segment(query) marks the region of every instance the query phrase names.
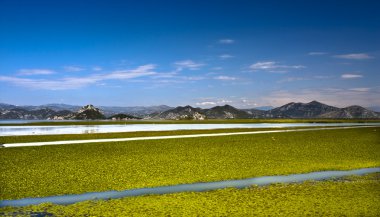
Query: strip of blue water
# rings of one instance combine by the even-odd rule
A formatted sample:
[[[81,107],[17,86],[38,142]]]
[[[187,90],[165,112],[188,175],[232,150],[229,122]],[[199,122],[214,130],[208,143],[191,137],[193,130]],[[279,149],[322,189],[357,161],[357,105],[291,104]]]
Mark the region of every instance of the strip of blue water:
[[[380,167],[375,168],[368,168],[345,171],[325,171],[300,174],[295,174],[283,176],[268,176],[236,180],[230,180],[213,182],[186,184],[182,184],[178,185],[148,188],[130,189],[132,190],[118,191],[94,192],[81,194],[71,195],[52,196],[36,198],[28,198],[13,200],[4,200],[0,201],[0,207],[11,206],[20,206],[35,205],[43,203],[51,203],[65,205],[88,200],[113,199],[153,194],[165,194],[183,192],[199,192],[220,189],[230,187],[239,188],[243,188],[255,185],[262,186],[277,183],[292,183],[301,182],[309,180],[323,180],[353,175],[364,175],[366,174],[380,172]]]
[[[52,126],[0,126],[0,136],[10,136],[33,135],[50,135],[73,134],[103,133],[130,132],[155,131],[189,130],[199,130],[245,128],[245,129],[274,128],[308,127],[330,127],[365,126],[380,126],[380,123],[254,123],[240,124],[236,123],[228,124],[210,124],[202,123],[200,124],[142,124],[110,125],[74,125]]]

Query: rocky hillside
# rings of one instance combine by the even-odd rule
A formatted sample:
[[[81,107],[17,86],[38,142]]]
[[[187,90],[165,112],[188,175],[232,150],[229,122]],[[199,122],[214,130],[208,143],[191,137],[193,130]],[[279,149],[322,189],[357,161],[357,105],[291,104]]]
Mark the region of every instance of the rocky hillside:
[[[108,109],[112,108],[113,111],[122,110],[127,108],[136,112],[140,115],[135,115],[130,113],[124,112],[113,114],[113,112],[105,112],[91,105],[84,106],[75,112],[67,110],[54,110],[61,106],[67,108],[74,109],[74,106],[59,104],[49,104],[55,109],[47,108],[40,106],[17,106],[0,103],[0,119],[22,119],[41,120],[45,119],[64,120],[88,120],[105,119],[105,118],[118,120],[137,119],[141,118],[150,119],[185,120],[223,119],[239,119],[262,118],[344,118],[349,119],[358,118],[380,118],[380,113],[358,106],[352,106],[344,108],[339,108],[314,101],[307,103],[289,103],[280,107],[272,109],[267,111],[255,109],[238,109],[230,105],[216,106],[208,109],[196,108],[189,106],[179,107],[173,108],[166,106],[136,107],[107,107]]]
[[[108,117],[119,114],[126,114],[131,115],[137,117],[145,117],[153,113],[160,113],[174,108],[164,105],[160,105],[156,106],[131,106],[127,107],[117,106],[100,106],[98,107],[106,117]],[[65,104],[57,103],[40,105],[38,106],[30,106],[32,105],[20,106],[12,105],[10,104],[0,103],[0,110],[9,110],[17,108],[26,110],[27,111],[32,111],[44,109],[48,109],[56,111],[56,112],[65,110],[66,111],[76,112],[81,109],[82,106]]]
[[[83,107],[79,110],[79,111],[73,114],[72,117],[67,118],[69,119],[82,120],[96,120],[105,119],[105,117],[101,111],[97,108],[92,105],[87,105]]]
[[[19,107],[15,107],[9,110],[2,108],[0,110],[0,119],[13,119],[36,120],[86,120],[105,119],[105,117],[98,108],[91,105],[88,105],[81,108],[78,112],[74,112],[67,110],[63,110],[57,111],[47,108],[29,110]]]
[[[323,114],[319,115],[320,118],[344,118],[348,119],[353,118],[364,118],[368,119],[375,118],[380,118],[380,113],[369,110],[360,106],[349,106],[349,107],[338,109],[340,110],[328,112]]]
[[[163,112],[154,114],[149,118],[154,119],[165,119],[176,120],[189,119],[193,120],[214,119],[239,119],[262,118],[336,118],[345,118],[349,119],[358,118],[380,118],[380,114],[369,110],[359,106],[352,106],[345,108],[339,108],[327,105],[316,101],[313,101],[308,103],[289,103],[283,106],[266,111],[255,109],[243,109],[245,110],[238,109],[229,105],[222,106],[218,106],[208,109],[194,108],[190,106],[180,107]]]
[[[204,120],[206,117],[201,108],[194,108],[188,105],[183,107],[180,106],[173,109],[156,114],[152,116],[151,115],[151,119],[158,119],[177,120]]]
[[[55,116],[65,116],[71,114],[72,112],[66,110],[60,111],[56,111],[46,108],[34,110],[27,110],[22,108],[14,107],[16,108],[8,109],[0,109],[0,119],[7,120],[15,119],[34,120],[54,119]]]
[[[225,105],[223,106],[218,106],[208,109],[206,109],[202,110],[202,114],[203,112],[207,118],[208,119],[245,119],[252,118],[252,115],[247,112],[243,110],[240,110],[236,108],[229,105]]]
[[[266,118],[267,111],[258,109],[256,108],[252,108],[254,109],[244,109],[243,111],[247,112],[250,116],[252,118]]]
[[[271,118],[315,118],[325,113],[337,111],[339,110],[339,108],[327,105],[316,101],[311,101],[313,102],[305,103],[296,103],[292,102],[280,107],[270,110],[266,113],[266,117]]]
[[[208,109],[195,108],[188,105],[189,106],[181,107],[181,106],[164,112],[155,114],[150,117],[152,119],[158,119],[181,120],[193,120],[216,119],[244,119],[257,118],[262,117],[265,111],[253,109],[249,110],[241,110],[229,105],[220,106],[216,106]]]
[[[171,107],[164,105],[160,105],[158,106],[137,106],[127,107],[107,106],[100,106],[99,108],[103,111],[105,116],[109,117],[118,114],[126,114],[142,118],[150,115],[154,113],[158,113],[173,109],[173,107]]]

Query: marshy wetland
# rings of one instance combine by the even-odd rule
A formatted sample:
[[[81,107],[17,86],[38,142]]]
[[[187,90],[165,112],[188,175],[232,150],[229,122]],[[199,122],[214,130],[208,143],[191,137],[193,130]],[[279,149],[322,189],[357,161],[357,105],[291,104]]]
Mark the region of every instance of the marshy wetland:
[[[0,214],[11,215],[26,215],[35,214],[63,216],[178,216],[377,216],[380,212],[380,177],[378,173],[364,176],[353,176],[331,181],[310,181],[299,184],[277,184],[264,187],[253,187],[242,189],[229,188],[205,192],[189,192],[160,195],[154,195],[107,200],[87,201],[69,205],[59,205],[48,203],[33,206],[19,207],[8,207],[0,209]]]
[[[171,185],[241,179],[253,177],[294,174],[331,170],[345,170],[380,167],[380,127],[375,126],[366,128],[337,129],[297,132],[283,132],[272,134],[242,135],[192,138],[101,143],[32,147],[0,148],[1,176],[1,192],[0,199],[4,200],[72,194],[80,194],[89,192],[118,191],[139,188],[146,188]],[[112,138],[112,137],[139,136],[163,135],[220,132],[241,132],[260,129],[240,129],[191,130],[158,132],[140,132],[63,135],[9,136],[2,136],[3,141],[14,142],[51,141],[69,139],[88,139],[93,135]],[[183,193],[166,195],[137,197],[129,201],[144,200],[173,197],[190,194],[198,197],[211,196],[210,204],[218,205],[218,200],[210,195],[222,193],[234,195],[265,191],[256,188],[248,190],[237,190],[229,189],[200,193]],[[118,199],[105,202],[85,202],[64,207],[58,206],[50,206],[52,210],[64,213],[69,212],[73,206],[85,206],[89,203],[106,206],[98,209],[106,209],[127,199]],[[302,186],[311,187],[306,184],[285,185],[281,188],[293,189],[294,187],[300,190]],[[328,181],[317,184],[328,187],[336,184]],[[35,207],[29,207],[29,210],[38,210],[45,205],[39,205]],[[370,186],[378,184],[378,179],[372,179]],[[370,192],[361,186],[357,187],[364,192]],[[277,189],[276,185],[264,189]],[[2,212],[14,208],[1,208]],[[268,200],[266,196],[257,201]],[[195,212],[189,207],[186,212]],[[125,211],[131,207],[125,204]],[[295,207],[283,208],[289,211]],[[357,181],[362,184],[367,181]],[[151,210],[153,214],[158,210]],[[194,203],[193,200],[185,203]]]
[[[173,0],[163,1],[141,0],[103,0],[89,1],[67,0],[0,0],[0,216],[30,216],[34,217],[57,216],[101,216],[186,216],[288,216],[292,217],[323,216],[380,216],[380,0],[341,1],[237,0]]]

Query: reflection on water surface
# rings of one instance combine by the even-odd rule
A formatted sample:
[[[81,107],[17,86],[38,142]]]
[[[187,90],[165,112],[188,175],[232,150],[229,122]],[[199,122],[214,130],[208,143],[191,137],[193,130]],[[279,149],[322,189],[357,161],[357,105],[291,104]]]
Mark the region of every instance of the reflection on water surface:
[[[248,128],[252,129],[257,128],[277,128],[300,127],[325,127],[332,126],[330,127],[345,126],[360,126],[364,125],[369,126],[380,126],[380,123],[264,123],[254,124],[250,123],[248,124],[139,124],[117,125],[76,125],[54,126],[0,126],[0,136],[29,135],[44,135],[67,134],[77,134],[100,133],[127,132],[154,131],[190,130],[224,129],[241,128]]]

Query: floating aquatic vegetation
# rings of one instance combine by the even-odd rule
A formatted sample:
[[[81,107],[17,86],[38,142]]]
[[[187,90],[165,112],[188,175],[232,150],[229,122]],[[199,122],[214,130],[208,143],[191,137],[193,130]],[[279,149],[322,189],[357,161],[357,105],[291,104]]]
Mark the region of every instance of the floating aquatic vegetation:
[[[361,129],[352,129],[320,131],[277,133],[274,141],[271,134],[182,139],[106,143],[16,148],[6,148],[0,149],[0,173],[1,199],[11,199],[90,192],[170,185],[182,183],[187,183],[236,179],[259,176],[298,173],[303,173],[322,170],[345,170],[358,168],[375,167],[380,165],[380,137],[378,128],[363,128]]]
[[[377,216],[380,212],[380,178],[379,174],[373,174],[361,177],[349,177],[339,181],[307,182],[300,184],[278,184],[265,187],[254,187],[243,189],[235,189],[231,188],[213,191],[196,193],[192,192],[161,195],[155,195],[100,201],[88,201],[65,206],[61,205],[46,204],[24,207],[8,207],[0,209],[0,214],[12,214],[32,212],[51,213],[57,216],[308,216]]]

